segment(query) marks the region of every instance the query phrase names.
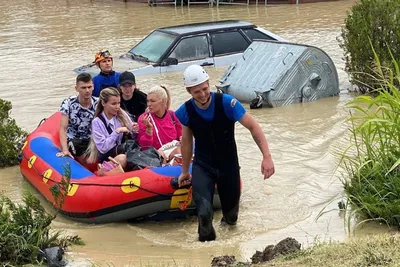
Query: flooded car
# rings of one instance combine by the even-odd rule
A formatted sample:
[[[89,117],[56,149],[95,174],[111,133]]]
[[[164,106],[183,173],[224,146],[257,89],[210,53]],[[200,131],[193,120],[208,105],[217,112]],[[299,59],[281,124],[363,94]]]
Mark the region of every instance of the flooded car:
[[[226,21],[210,22],[181,25],[156,29],[125,54],[121,56],[118,63],[114,62],[115,66],[114,69],[118,71],[128,70],[137,75],[151,74],[178,71],[182,71],[188,66],[192,64],[197,64],[203,66],[212,66],[216,67],[227,66],[237,61],[254,39],[285,41],[283,38],[267,30],[245,21],[227,20]],[[93,62],[92,64],[86,65],[73,70],[78,73],[85,71],[94,74],[100,72]]]

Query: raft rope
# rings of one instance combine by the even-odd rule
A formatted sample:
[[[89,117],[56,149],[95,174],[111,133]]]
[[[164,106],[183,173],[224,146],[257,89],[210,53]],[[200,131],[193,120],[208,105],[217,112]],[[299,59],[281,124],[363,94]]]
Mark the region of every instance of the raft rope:
[[[181,211],[184,211],[187,207],[190,202],[191,202],[192,198],[192,186],[191,186],[188,191],[186,200],[179,204],[179,207]]]
[[[37,128],[47,120],[47,118],[43,118],[39,123],[37,127]]]
[[[190,201],[192,193],[192,187],[190,187],[189,191],[185,193],[174,194],[168,193],[162,193],[151,190],[135,184],[132,181],[128,183],[130,184],[109,184],[87,183],[79,183],[75,182],[69,183],[72,187],[73,185],[88,186],[92,186],[109,187],[113,187],[130,186],[128,187],[133,188],[135,187],[139,189],[149,193],[168,197],[189,195],[188,196],[188,198],[181,204],[186,204],[184,208],[185,210],[187,206],[187,205]],[[34,165],[32,165],[32,169],[41,177],[50,181],[53,182],[58,185],[62,182],[58,182],[49,177],[49,178],[46,177],[36,169]],[[22,151],[22,155],[29,163],[29,160]]]

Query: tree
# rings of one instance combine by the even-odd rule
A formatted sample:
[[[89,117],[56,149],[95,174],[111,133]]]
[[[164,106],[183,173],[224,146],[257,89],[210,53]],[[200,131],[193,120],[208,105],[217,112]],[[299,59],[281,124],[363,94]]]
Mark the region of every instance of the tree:
[[[393,69],[392,58],[389,48],[389,46],[397,62],[399,60],[400,52],[400,1],[396,0],[359,0],[352,8],[345,21],[345,25],[342,30],[340,45],[344,52],[344,58],[346,65],[346,70],[349,74],[352,83],[356,85],[361,93],[368,93],[379,87],[379,82],[376,81],[375,74],[377,67],[374,62],[374,55],[370,45],[374,48],[381,61],[383,68]]]

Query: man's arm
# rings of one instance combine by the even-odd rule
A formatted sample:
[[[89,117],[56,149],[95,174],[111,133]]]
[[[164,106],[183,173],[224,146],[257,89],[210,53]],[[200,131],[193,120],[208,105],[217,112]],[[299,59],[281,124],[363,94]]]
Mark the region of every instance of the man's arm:
[[[239,121],[240,123],[250,131],[255,142],[259,148],[262,153],[264,158],[266,157],[270,157],[271,156],[266,138],[263,132],[261,127],[254,119],[251,115],[246,112],[243,116]]]
[[[63,154],[71,156],[68,148],[67,139],[67,134],[68,120],[68,116],[64,114],[61,114],[60,127],[59,132],[61,149]]]
[[[193,153],[193,134],[190,128],[186,126],[182,125],[182,139],[181,143],[182,161],[182,173],[187,174],[185,173],[189,173],[189,168]]]
[[[251,115],[246,112],[243,116],[239,121],[240,123],[250,131],[255,142],[259,148],[263,155],[263,160],[261,166],[261,171],[264,176],[264,179],[266,179],[273,175],[275,171],[274,166],[271,155],[269,149],[268,143],[260,125],[253,119]]]

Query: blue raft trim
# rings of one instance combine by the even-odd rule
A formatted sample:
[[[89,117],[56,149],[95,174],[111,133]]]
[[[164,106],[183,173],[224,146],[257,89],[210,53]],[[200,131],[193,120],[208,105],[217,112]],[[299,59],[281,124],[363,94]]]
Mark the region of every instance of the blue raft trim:
[[[61,152],[59,148],[54,145],[53,141],[46,137],[36,137],[30,141],[30,148],[33,153],[40,158],[45,162],[52,168],[61,175],[65,173],[65,169],[68,163],[70,165],[71,175],[71,179],[78,180],[95,175],[85,168],[72,158],[68,157],[58,157],[55,155],[59,152]]]
[[[151,168],[151,172],[152,171],[157,174],[161,175],[166,176],[176,177],[180,175],[182,170],[181,166],[168,166],[164,167],[159,167]],[[191,174],[192,166],[192,165],[190,165],[189,171]]]

